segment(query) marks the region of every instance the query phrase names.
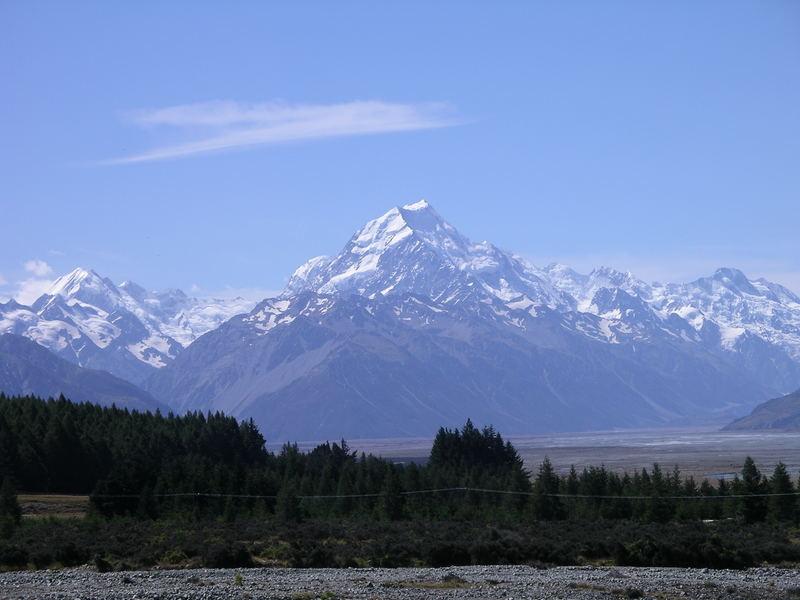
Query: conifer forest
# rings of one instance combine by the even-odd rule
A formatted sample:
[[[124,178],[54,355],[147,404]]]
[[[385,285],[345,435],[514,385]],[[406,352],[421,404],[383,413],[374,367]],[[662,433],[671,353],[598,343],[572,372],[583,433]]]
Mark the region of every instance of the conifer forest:
[[[285,444],[279,452],[269,452],[255,424],[219,414],[162,415],[73,403],[66,399],[0,396],[0,566],[11,567],[79,564],[94,559],[101,565],[172,565],[245,566],[264,563],[297,566],[385,566],[463,564],[494,562],[559,564],[609,563],[636,565],[741,567],[767,562],[799,561],[800,549],[791,540],[800,518],[797,486],[781,463],[770,473],[761,473],[749,457],[734,480],[698,481],[657,464],[637,472],[619,474],[600,466],[557,472],[547,458],[530,473],[512,444],[491,427],[477,428],[469,421],[459,429],[439,429],[425,464],[402,464],[352,451],[346,441],[326,442],[305,453],[295,444]],[[72,520],[22,518],[16,493],[89,495],[87,516]]]

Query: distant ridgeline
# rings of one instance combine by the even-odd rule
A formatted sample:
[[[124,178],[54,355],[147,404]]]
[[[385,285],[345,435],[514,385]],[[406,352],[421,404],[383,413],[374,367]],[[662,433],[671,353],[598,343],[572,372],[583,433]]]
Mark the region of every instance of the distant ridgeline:
[[[559,477],[546,459],[531,478],[514,447],[490,426],[479,430],[469,421],[459,430],[439,429],[427,465],[398,465],[381,458],[352,452],[345,441],[321,444],[306,454],[295,445],[287,443],[278,454],[266,451],[262,435],[251,421],[240,422],[221,414],[191,413],[181,416],[145,413],[70,402],[63,398],[45,401],[32,397],[8,397],[0,393],[0,481],[9,476],[19,490],[31,492],[91,493],[94,509],[107,516],[130,515],[142,518],[268,518],[291,522],[305,518],[527,520],[590,519],[603,518],[666,522],[673,519],[740,517],[746,521],[798,519],[796,488],[780,463],[770,478],[762,476],[748,457],[740,478],[715,485],[683,478],[677,469],[665,474],[656,464],[650,470],[620,475],[595,466]]]
[[[790,394],[769,400],[759,405],[748,415],[736,420],[725,427],[724,430],[767,430],[800,431],[800,389]]]

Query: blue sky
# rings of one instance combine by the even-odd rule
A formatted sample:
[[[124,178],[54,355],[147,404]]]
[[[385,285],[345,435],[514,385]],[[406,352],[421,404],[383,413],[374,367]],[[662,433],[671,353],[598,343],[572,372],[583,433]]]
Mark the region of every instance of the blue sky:
[[[800,291],[800,208],[800,2],[784,1],[468,2],[48,2],[7,0],[0,4],[0,229],[5,247],[0,259],[0,297],[32,292],[75,266],[90,267],[118,282],[129,278],[151,288],[179,287],[210,292],[232,289],[258,295],[281,288],[294,268],[312,256],[337,252],[357,227],[393,206],[425,198],[451,223],[474,240],[487,240],[543,264],[556,260],[586,271],[599,264],[632,270],[644,279],[687,280],[712,272],[718,266],[739,266],[751,277],[765,276]]]

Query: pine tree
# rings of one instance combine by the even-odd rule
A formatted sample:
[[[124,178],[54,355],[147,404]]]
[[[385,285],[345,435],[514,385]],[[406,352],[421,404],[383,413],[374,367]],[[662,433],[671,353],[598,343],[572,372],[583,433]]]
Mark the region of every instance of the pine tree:
[[[745,460],[741,473],[742,477],[739,483],[739,488],[736,493],[746,496],[740,499],[737,514],[747,523],[751,523],[765,520],[767,509],[767,505],[766,498],[757,495],[766,493],[767,486],[765,481],[750,455]]]
[[[275,512],[277,520],[285,522],[298,522],[302,520],[302,514],[299,500],[295,492],[294,483],[285,481],[281,487],[276,500],[276,508]]]
[[[662,497],[669,493],[670,481],[669,475],[665,478],[657,462],[653,467],[651,479],[651,497],[647,502],[646,517],[647,521],[665,523],[671,520],[675,512],[675,503]]]
[[[345,463],[341,471],[336,491],[337,498],[336,501],[336,513],[341,516],[349,516],[353,508],[354,499],[351,497],[354,492],[353,481],[351,473],[352,468],[349,463]]]
[[[508,491],[519,492],[518,494],[510,494],[506,496],[504,504],[511,517],[515,519],[519,518],[522,514],[529,501],[530,496],[526,495],[531,490],[529,474],[521,465],[514,468],[510,477],[510,481],[507,486]]]
[[[564,508],[560,498],[554,495],[559,493],[559,479],[554,470],[548,457],[546,456],[541,464],[534,483],[534,515],[537,520],[554,520],[564,518]]]
[[[401,483],[393,465],[390,463],[386,466],[380,500],[380,514],[383,519],[392,521],[401,519],[403,515],[403,500]]]
[[[790,477],[783,462],[778,462],[776,465],[769,483],[770,487],[770,493],[775,494],[784,494],[779,496],[771,496],[769,503],[769,515],[772,520],[785,522],[794,520],[796,515],[797,505],[797,496],[793,495],[795,491]]]

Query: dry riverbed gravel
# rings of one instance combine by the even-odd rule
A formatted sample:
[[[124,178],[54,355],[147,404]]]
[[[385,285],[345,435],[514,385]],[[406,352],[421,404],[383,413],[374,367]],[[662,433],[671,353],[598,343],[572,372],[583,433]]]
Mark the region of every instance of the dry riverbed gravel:
[[[800,598],[800,571],[795,569],[759,568],[742,571],[697,569],[593,567],[560,567],[545,569],[523,566],[478,566],[445,568],[351,569],[288,569],[284,568],[165,570],[100,573],[88,566],[72,569],[0,573],[0,599],[117,599],[121,600],[170,599],[195,600],[230,599],[311,600],[316,599],[388,599],[409,600],[426,598],[459,599],[595,599],[606,598],[701,599],[763,599]]]

